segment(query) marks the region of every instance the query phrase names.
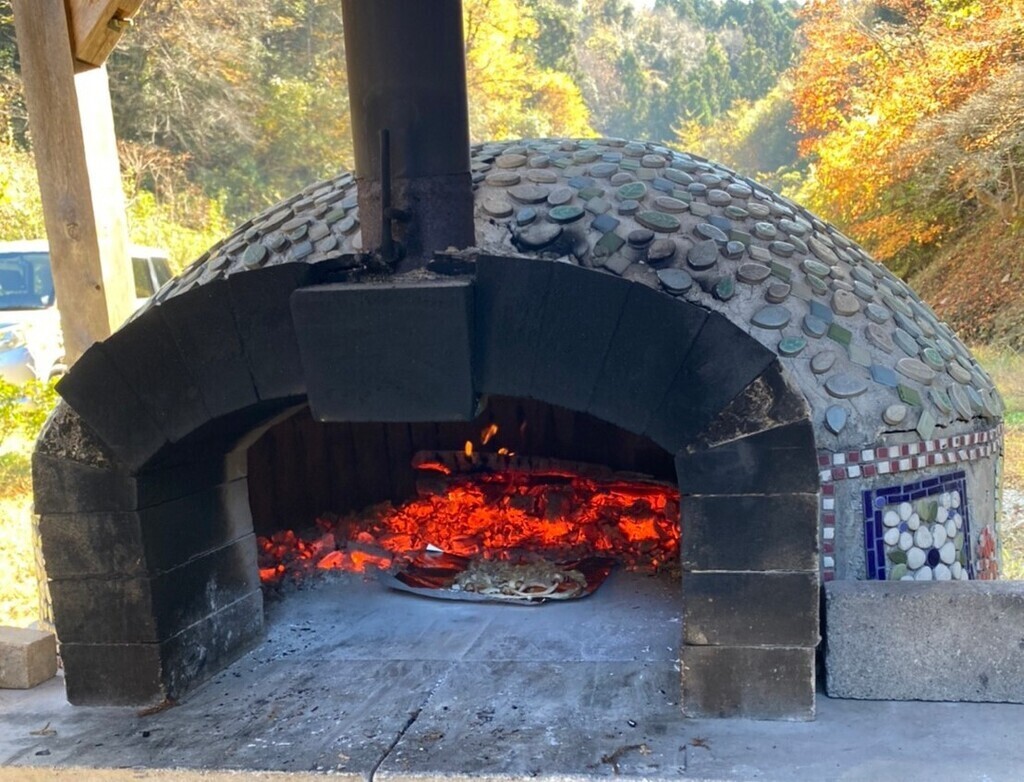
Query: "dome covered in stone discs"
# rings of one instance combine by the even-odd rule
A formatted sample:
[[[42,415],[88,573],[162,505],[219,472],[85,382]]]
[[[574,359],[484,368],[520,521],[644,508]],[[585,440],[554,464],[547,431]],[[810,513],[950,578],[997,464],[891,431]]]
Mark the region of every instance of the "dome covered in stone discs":
[[[925,440],[989,426],[999,418],[1003,406],[990,378],[955,335],[910,288],[846,236],[796,204],[721,165],[657,145],[615,139],[571,140],[542,139],[477,145],[472,148],[478,246],[487,253],[557,259],[617,275],[720,313],[780,356],[811,407],[822,447],[840,450],[876,442],[884,432],[911,432]],[[298,261],[313,262],[349,253],[355,266],[362,248],[355,181],[345,174],[307,189],[250,221],[157,295],[159,301],[204,282],[249,268]]]

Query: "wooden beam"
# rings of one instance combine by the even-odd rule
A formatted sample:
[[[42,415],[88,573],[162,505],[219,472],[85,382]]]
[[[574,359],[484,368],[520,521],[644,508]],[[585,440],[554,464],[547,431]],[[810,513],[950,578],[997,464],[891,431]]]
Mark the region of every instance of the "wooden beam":
[[[128,258],[126,221],[107,77],[104,67],[75,75],[64,0],[12,0],[25,95],[59,309],[68,364],[74,361],[94,342],[105,339],[131,313],[133,280]]]
[[[78,70],[101,66],[115,47],[144,0],[65,0],[72,50]]]

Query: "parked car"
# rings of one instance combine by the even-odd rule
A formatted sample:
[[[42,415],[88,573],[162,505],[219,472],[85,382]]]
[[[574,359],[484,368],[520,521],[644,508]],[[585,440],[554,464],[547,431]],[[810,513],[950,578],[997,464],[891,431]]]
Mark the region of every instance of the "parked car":
[[[21,383],[37,378],[45,381],[60,375],[66,370],[60,321],[56,303],[48,244],[44,239],[0,243],[0,376],[10,382]],[[142,306],[172,275],[167,252],[160,249],[131,245],[130,249],[135,291],[134,308]]]

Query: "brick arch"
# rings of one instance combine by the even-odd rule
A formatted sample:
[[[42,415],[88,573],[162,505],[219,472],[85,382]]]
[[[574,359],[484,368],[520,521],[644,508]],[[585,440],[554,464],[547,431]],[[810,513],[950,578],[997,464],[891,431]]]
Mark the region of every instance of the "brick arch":
[[[37,509],[72,703],[142,703],[185,692],[257,641],[262,618],[244,466],[245,446],[277,416],[306,400],[319,420],[452,420],[472,418],[481,395],[526,397],[584,412],[654,441],[675,456],[684,516],[684,708],[690,715],[807,718],[813,714],[814,650],[818,638],[817,479],[814,437],[806,404],[775,355],[722,316],[638,283],[566,263],[517,258],[479,258],[474,274],[446,280],[401,277],[387,283],[330,285],[314,266],[289,264],[236,275],[192,289],[151,308],[83,357],[58,387],[65,400],[42,436],[34,458]]]

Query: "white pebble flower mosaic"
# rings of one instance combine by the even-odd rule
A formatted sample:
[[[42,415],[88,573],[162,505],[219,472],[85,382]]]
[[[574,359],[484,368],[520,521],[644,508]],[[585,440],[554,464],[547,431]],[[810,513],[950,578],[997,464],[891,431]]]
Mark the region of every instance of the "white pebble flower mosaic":
[[[884,506],[882,510],[883,538],[885,546],[889,580],[967,580],[969,576],[961,491],[954,490],[913,501],[904,501]]]

